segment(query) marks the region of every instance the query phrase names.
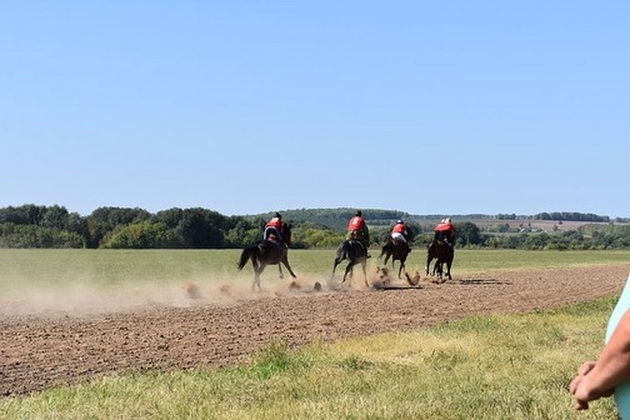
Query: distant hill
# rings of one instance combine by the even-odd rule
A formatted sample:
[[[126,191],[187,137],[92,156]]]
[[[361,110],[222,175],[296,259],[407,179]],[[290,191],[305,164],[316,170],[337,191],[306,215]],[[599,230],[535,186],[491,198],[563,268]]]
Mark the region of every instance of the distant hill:
[[[586,223],[594,222],[606,223],[611,221],[610,217],[589,213],[567,212],[545,212],[532,215],[502,214],[493,215],[483,214],[435,214],[419,215],[397,210],[375,209],[362,209],[365,218],[370,226],[388,226],[392,224],[398,219],[402,219],[422,225],[435,223],[444,218],[449,217],[459,222],[464,221],[482,222],[482,224],[511,221],[572,221]],[[297,209],[280,211],[285,220],[290,220],[294,222],[310,222],[314,224],[328,227],[337,230],[344,230],[348,221],[354,214],[357,209],[351,208],[316,208],[314,209]],[[259,214],[243,216],[251,220],[259,218],[267,219],[272,217],[275,212],[268,212]],[[628,219],[619,219],[615,222],[624,222]]]

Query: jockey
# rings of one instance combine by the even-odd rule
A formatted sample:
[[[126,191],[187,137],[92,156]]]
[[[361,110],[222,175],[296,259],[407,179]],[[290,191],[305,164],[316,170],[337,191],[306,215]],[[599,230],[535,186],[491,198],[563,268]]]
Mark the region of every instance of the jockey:
[[[391,238],[395,241],[400,241],[404,243],[410,251],[410,247],[408,241],[408,237],[409,233],[407,227],[402,219],[401,219],[396,222],[392,229]]]
[[[274,235],[277,241],[284,244],[284,239],[282,233],[284,225],[281,214],[276,212],[273,218],[265,225],[263,237],[264,240],[269,240],[271,235]]]
[[[365,247],[367,252],[370,244],[369,237],[369,232],[361,211],[357,211],[354,216],[350,219],[347,230],[347,234],[346,239],[348,240],[355,239],[362,243]]]
[[[443,240],[449,244],[449,245],[453,246],[455,237],[455,231],[454,227],[450,218],[446,218],[441,221],[435,228],[435,232],[434,239],[437,240]]]

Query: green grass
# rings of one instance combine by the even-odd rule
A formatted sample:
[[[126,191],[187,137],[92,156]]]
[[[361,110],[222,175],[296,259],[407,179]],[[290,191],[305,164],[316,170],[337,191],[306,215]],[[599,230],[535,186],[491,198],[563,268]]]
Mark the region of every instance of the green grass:
[[[34,288],[53,288],[75,284],[93,287],[118,287],[144,283],[156,285],[182,283],[191,280],[202,282],[239,278],[251,279],[251,267],[238,274],[236,264],[241,250],[36,250],[32,249],[22,250],[0,249],[0,272],[3,287],[0,291],[0,297],[9,295],[15,291]],[[455,275],[481,271],[564,267],[574,265],[630,263],[630,251],[523,251],[501,250],[457,250],[453,271]],[[334,256],[334,250],[291,250],[290,255],[291,264],[297,273],[312,276],[328,276]],[[408,259],[408,270],[423,269],[425,262],[425,251],[417,248]],[[262,276],[267,281],[277,281],[277,270],[272,267]],[[378,250],[372,250],[374,257],[369,264],[377,264]]]
[[[412,332],[384,334],[347,340],[330,345],[316,344],[297,352],[277,343],[258,354],[251,363],[224,369],[199,369],[188,371],[137,373],[96,379],[80,385],[55,388],[30,396],[0,401],[0,418],[220,418],[248,419],[307,418],[432,418],[465,419],[475,418],[510,419],[615,418],[615,409],[611,400],[597,401],[589,411],[578,416],[573,410],[566,387],[578,365],[585,360],[595,358],[602,346],[605,324],[615,300],[607,298],[588,303],[533,314],[477,317]]]
[[[121,282],[132,278],[153,281],[167,281],[171,278],[182,278],[204,272],[210,274],[219,273],[236,274],[236,264],[241,250],[31,250],[0,249],[0,268],[5,276],[18,275],[31,281],[66,281],[82,275],[102,283]],[[457,250],[455,264],[457,271],[464,272],[503,269],[522,269],[600,264],[630,263],[630,251],[531,251],[509,250]],[[331,267],[335,250],[291,250],[290,261],[296,271],[312,274],[327,273]],[[409,256],[408,265],[418,267],[424,266],[426,255],[423,249],[417,249]],[[379,254],[373,250],[374,258]]]

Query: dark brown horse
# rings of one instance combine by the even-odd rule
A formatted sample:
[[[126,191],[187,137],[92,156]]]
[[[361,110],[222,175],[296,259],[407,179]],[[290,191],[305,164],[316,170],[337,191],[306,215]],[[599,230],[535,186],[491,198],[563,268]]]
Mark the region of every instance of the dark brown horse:
[[[284,278],[281,265],[282,264],[287,268],[292,277],[296,277],[289,264],[288,259],[288,247],[291,243],[291,225],[284,224],[281,234],[284,239],[284,243],[278,241],[272,238],[260,241],[258,244],[246,247],[242,252],[238,266],[239,271],[243,269],[249,259],[251,260],[254,270],[254,281],[252,285],[252,290],[257,286],[261,291],[260,276],[264,269],[268,265],[279,265],[280,279]]]
[[[426,269],[426,274],[429,275],[429,268],[430,264],[433,259],[437,260],[431,275],[435,275],[437,271],[438,278],[443,279],[443,264],[446,264],[447,268],[446,274],[448,279],[452,279],[451,274],[451,268],[454,257],[454,248],[443,240],[433,240],[428,247],[428,251]]]
[[[400,262],[400,265],[398,274],[398,278],[401,279],[403,270],[406,272],[405,263],[408,255],[411,251],[407,243],[400,240],[391,239],[383,246],[381,254],[379,257],[380,260],[385,254],[384,266],[385,264],[386,266],[391,256],[392,264],[392,268],[394,268],[396,259]]]
[[[361,264],[366,287],[369,287],[369,283],[367,279],[366,267],[367,257],[367,248],[359,241],[354,239],[343,241],[343,243],[337,248],[332,273],[333,278],[336,268],[343,260],[348,260],[349,262],[344,273],[342,283],[344,283],[349,274],[352,279],[353,267],[358,264]]]

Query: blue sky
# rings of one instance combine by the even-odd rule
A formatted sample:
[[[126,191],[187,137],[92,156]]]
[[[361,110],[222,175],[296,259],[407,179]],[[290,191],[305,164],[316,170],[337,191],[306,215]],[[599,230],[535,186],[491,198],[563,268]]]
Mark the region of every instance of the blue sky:
[[[137,206],[153,210],[174,207],[202,206],[233,214],[291,208],[336,206],[394,208],[419,213],[584,211],[617,216],[630,216],[630,33],[627,29],[630,3],[621,1],[433,2],[402,1],[286,2],[185,2],[145,1],[125,2],[7,1],[0,6],[0,206],[26,203],[61,204],[85,214],[102,205]]]

